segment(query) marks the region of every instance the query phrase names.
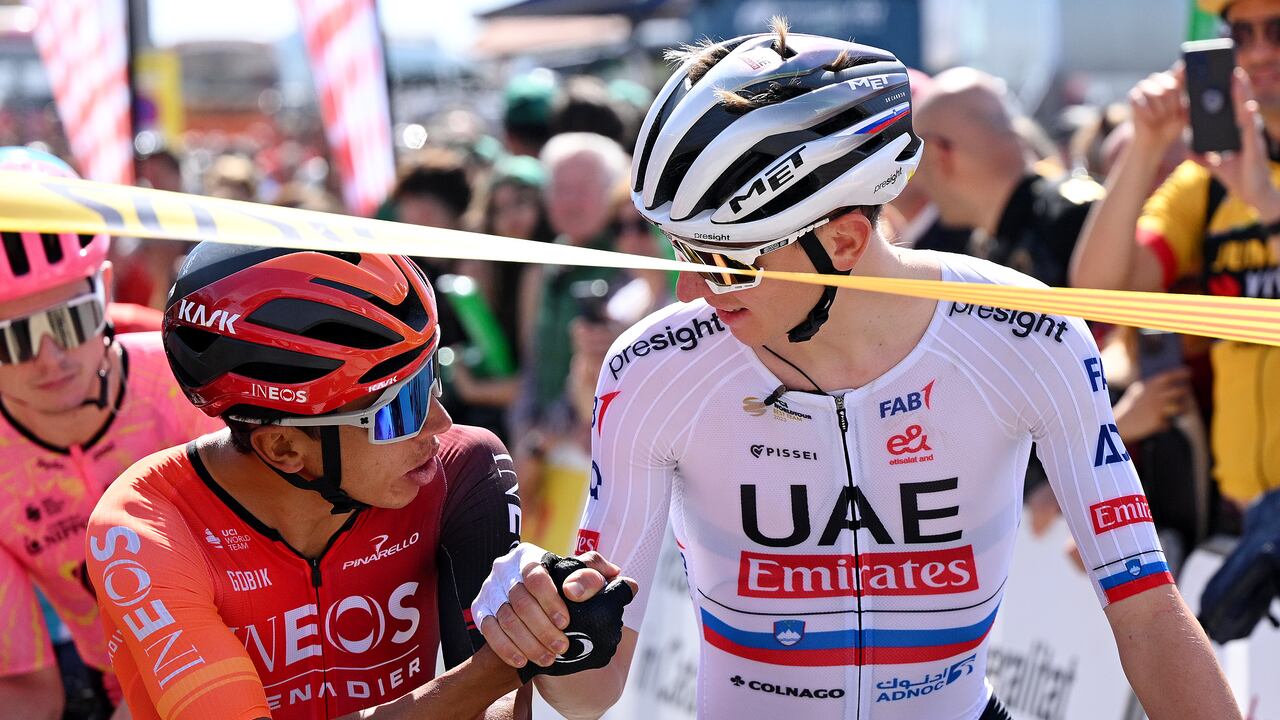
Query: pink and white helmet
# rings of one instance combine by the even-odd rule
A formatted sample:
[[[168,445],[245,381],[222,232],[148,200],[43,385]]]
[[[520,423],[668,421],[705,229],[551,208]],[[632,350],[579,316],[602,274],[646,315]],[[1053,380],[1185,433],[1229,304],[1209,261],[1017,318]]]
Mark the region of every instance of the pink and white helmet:
[[[85,235],[70,233],[6,232],[0,233],[4,252],[0,258],[0,302],[8,302],[77,280],[91,278],[100,272],[108,253],[108,238],[105,234]],[[61,159],[47,153],[23,147],[2,147],[0,151],[0,170],[21,172],[67,178],[77,178],[75,171]]]

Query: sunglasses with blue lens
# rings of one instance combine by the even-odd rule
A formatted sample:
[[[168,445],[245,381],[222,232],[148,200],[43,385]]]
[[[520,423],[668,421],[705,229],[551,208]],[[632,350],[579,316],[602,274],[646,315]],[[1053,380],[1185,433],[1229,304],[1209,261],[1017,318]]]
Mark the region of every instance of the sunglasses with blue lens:
[[[277,425],[300,427],[315,427],[345,425],[368,428],[370,444],[388,444],[410,439],[420,434],[428,417],[432,398],[441,398],[442,390],[437,359],[434,353],[430,360],[413,376],[389,386],[370,408],[342,413],[305,417],[290,417],[281,419]]]

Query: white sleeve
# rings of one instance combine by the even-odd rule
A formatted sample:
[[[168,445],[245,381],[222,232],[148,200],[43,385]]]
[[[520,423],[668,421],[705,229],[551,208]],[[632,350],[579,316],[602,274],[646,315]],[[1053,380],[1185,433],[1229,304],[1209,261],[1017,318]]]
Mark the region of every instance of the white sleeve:
[[[1156,586],[1173,582],[1155,531],[1147,501],[1133,465],[1116,428],[1098,348],[1085,322],[1076,318],[1054,318],[1068,325],[1059,342],[1043,336],[1028,346],[1019,368],[1010,362],[1009,372],[1024,391],[1023,422],[1036,442],[1038,454],[1079,549],[1097,595],[1104,606]]]
[[[640,587],[637,598],[625,608],[624,625],[639,632],[645,611],[668,518],[672,484],[676,475],[676,457],[671,445],[672,408],[662,405],[672,395],[662,392],[660,374],[639,372],[634,367],[621,374],[614,373],[607,358],[599,376],[592,422],[592,463],[589,493],[576,544],[576,554],[594,549],[622,568],[624,574],[635,579]],[[615,344],[615,350],[629,341],[629,332]]]

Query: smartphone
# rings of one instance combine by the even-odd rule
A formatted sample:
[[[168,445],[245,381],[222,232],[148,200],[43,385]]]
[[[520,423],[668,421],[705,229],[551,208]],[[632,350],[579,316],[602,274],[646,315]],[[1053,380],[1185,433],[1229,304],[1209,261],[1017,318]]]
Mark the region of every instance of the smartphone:
[[[1182,345],[1180,335],[1171,332],[1139,328],[1137,337],[1139,370],[1142,378],[1146,379],[1183,366]]]
[[[603,324],[608,321],[607,308],[610,292],[609,284],[604,279],[596,279],[573,282],[569,287],[570,294],[574,299],[577,310],[577,316],[595,324]]]
[[[1182,46],[1192,141],[1192,150],[1196,153],[1238,151],[1241,145],[1240,132],[1235,115],[1231,92],[1233,71],[1236,63],[1234,45],[1230,38],[1185,42]]]

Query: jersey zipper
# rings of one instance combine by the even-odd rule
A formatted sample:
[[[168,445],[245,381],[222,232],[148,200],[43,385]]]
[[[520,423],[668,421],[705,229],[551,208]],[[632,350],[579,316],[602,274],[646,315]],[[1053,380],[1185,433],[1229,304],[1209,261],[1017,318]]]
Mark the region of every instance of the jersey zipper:
[[[856,487],[853,474],[847,435],[850,426],[845,406],[844,396],[833,396],[844,454],[846,470],[846,481],[851,493],[850,511],[854,520],[852,534],[855,576],[860,577],[859,569],[861,564],[861,558],[858,543],[858,535],[859,529],[857,503],[852,500],[852,494]],[[857,668],[857,693],[855,697],[855,717],[860,718],[863,680],[862,676],[865,657],[863,645],[865,635],[863,627],[863,617],[860,587],[855,595],[857,626],[857,633],[855,637],[855,661]]]

